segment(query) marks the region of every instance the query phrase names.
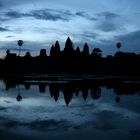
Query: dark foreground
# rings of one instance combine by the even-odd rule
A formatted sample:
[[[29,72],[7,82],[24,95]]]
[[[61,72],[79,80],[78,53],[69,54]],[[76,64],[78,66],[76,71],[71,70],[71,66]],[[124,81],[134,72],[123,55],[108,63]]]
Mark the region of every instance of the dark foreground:
[[[45,139],[50,140],[65,139],[69,140],[73,139],[75,140],[79,139],[84,140],[100,140],[104,139],[111,140],[125,140],[123,139],[132,140],[140,140],[140,120],[139,122],[140,114],[140,81],[136,77],[132,79],[128,78],[112,78],[84,76],[79,77],[73,76],[48,76],[44,79],[40,78],[45,76],[41,76],[36,76],[34,81],[33,76],[29,76],[23,79],[19,80],[11,78],[7,79],[1,79],[0,84],[0,139],[5,140],[13,140],[17,139],[22,140],[27,140],[32,139],[36,140],[40,139],[45,140]]]

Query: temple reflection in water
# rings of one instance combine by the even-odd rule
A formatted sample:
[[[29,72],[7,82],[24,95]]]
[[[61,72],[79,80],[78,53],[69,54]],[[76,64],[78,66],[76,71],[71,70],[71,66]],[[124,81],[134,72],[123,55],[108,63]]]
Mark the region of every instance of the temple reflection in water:
[[[60,94],[63,94],[64,100],[67,106],[68,106],[74,96],[79,96],[79,94],[82,95],[82,96],[85,101],[89,98],[96,100],[100,99],[102,95],[102,88],[105,87],[109,89],[113,89],[114,93],[116,94],[116,98],[114,100],[118,103],[120,102],[121,98],[120,96],[123,95],[129,95],[140,94],[140,83],[133,83],[115,80],[110,80],[104,79],[100,80],[95,79],[89,80],[91,79],[83,80],[79,80],[61,81],[17,81],[9,79],[5,79],[4,78],[5,90],[9,90],[11,88],[16,88],[17,86],[17,98],[16,96],[17,101],[21,101],[23,99],[21,94],[20,93],[20,87],[21,85],[25,87],[25,90],[30,90],[31,85],[35,85],[39,87],[39,92],[42,94],[46,94],[46,88],[50,89],[49,90],[50,96],[57,102],[59,99]]]

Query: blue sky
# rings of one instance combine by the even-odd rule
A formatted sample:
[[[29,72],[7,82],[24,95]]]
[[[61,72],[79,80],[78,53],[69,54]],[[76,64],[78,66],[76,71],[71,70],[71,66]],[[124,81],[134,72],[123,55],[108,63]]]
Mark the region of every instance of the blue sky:
[[[16,41],[20,39],[24,40],[24,44],[22,50],[24,56],[26,51],[30,51],[32,55],[38,55],[41,48],[45,48],[49,55],[49,50],[52,44],[58,39],[61,45],[61,49],[63,49],[65,41],[69,35],[73,42],[75,47],[79,46],[82,49],[84,43],[87,41],[91,50],[95,47],[100,47],[105,55],[113,54],[117,50],[115,46],[117,42],[122,42],[122,51],[128,51],[133,52],[140,53],[140,46],[139,48],[140,40],[140,1],[138,0],[87,0],[73,0],[69,1],[65,0],[0,0],[0,57],[4,57],[6,49],[10,49],[12,52],[16,52],[18,47]]]

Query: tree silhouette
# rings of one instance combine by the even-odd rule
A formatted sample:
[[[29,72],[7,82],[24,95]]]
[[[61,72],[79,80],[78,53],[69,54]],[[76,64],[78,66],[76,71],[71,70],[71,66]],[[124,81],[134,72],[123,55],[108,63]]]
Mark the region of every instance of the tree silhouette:
[[[102,50],[101,52],[100,48],[94,48],[91,55],[93,56],[97,56],[101,57],[102,55]]]
[[[10,50],[8,48],[6,51],[6,52],[7,57],[10,53]]]
[[[31,56],[30,52],[26,52],[25,56],[23,57],[27,58],[31,58]]]

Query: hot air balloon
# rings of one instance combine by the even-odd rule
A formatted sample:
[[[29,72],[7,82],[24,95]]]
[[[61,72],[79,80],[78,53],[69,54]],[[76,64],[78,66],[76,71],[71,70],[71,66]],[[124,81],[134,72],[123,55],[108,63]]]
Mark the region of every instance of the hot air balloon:
[[[18,40],[18,45],[21,46],[22,46],[23,42],[23,40]]]
[[[121,46],[122,46],[120,42],[119,41],[116,45],[116,47],[118,48],[118,52],[120,50]]]
[[[23,40],[18,40],[17,43],[19,47],[19,57],[20,55],[21,46],[23,45]]]

